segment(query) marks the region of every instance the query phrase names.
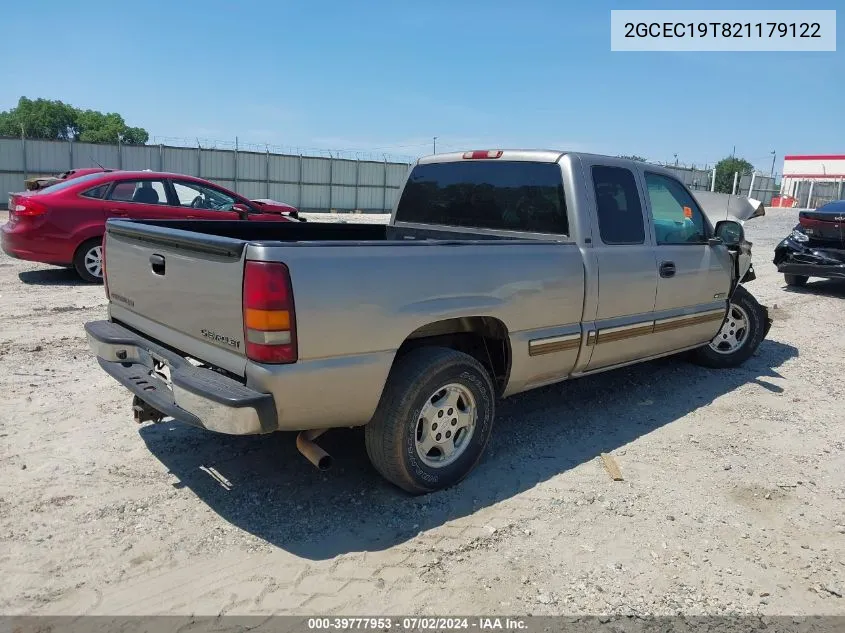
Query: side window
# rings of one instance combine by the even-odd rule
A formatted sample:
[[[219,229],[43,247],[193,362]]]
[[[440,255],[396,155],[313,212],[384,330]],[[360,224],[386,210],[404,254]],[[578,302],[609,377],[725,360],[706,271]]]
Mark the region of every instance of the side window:
[[[220,191],[200,184],[187,181],[173,181],[173,186],[175,191],[179,206],[199,209],[223,211],[230,211],[236,200]]]
[[[109,196],[110,200],[126,202],[132,202],[144,204],[156,204],[167,205],[168,201],[165,187],[163,181],[157,180],[135,180],[131,181],[120,181],[116,183]]]
[[[662,175],[646,172],[645,176],[655,230],[657,245],[690,244],[700,244],[707,242],[709,230],[703,214],[693,198],[678,181]]]
[[[603,242],[608,245],[643,244],[645,240],[645,234],[641,202],[633,173],[628,169],[616,167],[595,165],[592,169],[592,176],[597,208],[600,235]]]
[[[93,188],[85,191],[80,194],[81,196],[96,199],[102,199],[109,187],[109,183],[108,183]]]

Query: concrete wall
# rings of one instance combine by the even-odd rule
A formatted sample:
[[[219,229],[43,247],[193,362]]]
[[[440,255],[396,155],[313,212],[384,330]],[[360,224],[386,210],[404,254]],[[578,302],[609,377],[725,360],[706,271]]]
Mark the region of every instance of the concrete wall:
[[[410,164],[381,161],[369,161],[228,150],[176,147],[160,145],[149,146],[109,145],[11,138],[0,138],[0,208],[5,208],[8,201],[6,193],[23,191],[25,178],[40,175],[48,175],[77,168],[101,165],[109,168],[176,172],[201,177],[233,190],[248,198],[268,198],[291,204],[306,212],[321,212],[325,211],[379,213],[391,210],[396,195],[407,174]]]

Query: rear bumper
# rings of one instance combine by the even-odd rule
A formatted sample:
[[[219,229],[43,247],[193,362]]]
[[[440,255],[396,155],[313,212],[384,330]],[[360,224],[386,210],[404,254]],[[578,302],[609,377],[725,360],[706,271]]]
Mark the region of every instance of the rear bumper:
[[[101,367],[121,384],[147,404],[175,420],[215,432],[233,435],[248,435],[273,432],[278,429],[276,408],[272,394],[258,392],[220,373],[194,366],[181,356],[115,323],[108,321],[95,321],[84,324],[89,344]],[[157,363],[167,365],[170,373],[170,384],[160,374],[152,375]]]
[[[778,271],[785,274],[833,279],[840,278],[845,278],[845,265],[838,265],[834,266],[826,265],[819,265],[795,263],[790,263],[786,262],[778,266]]]
[[[829,278],[845,278],[845,249],[808,247],[785,238],[775,249],[775,257],[773,261],[780,273],[812,277]]]
[[[27,259],[28,251],[21,248],[13,233],[11,233],[5,226],[0,229],[0,246],[5,254],[16,259]]]
[[[5,254],[13,258],[23,260],[56,265],[68,265],[73,263],[53,252],[43,252],[38,249],[39,242],[24,235],[8,229],[6,226],[0,228],[0,246]]]

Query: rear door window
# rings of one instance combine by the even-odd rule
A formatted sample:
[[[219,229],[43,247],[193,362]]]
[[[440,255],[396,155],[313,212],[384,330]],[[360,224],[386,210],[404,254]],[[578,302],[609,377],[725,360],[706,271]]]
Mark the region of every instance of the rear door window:
[[[543,163],[489,160],[468,160],[460,162],[449,162],[418,165],[412,170],[397,207],[396,221],[412,223],[564,235],[568,235],[568,221],[560,166],[555,163]]]
[[[168,205],[168,200],[165,186],[163,181],[159,180],[126,180],[128,181],[117,181],[107,199],[111,200],[125,202],[131,202],[143,204],[153,204]]]
[[[603,243],[610,245],[643,244],[645,240],[644,220],[640,198],[633,173],[629,170],[624,168],[599,165],[593,165],[592,170],[592,180],[595,194],[600,236]]]

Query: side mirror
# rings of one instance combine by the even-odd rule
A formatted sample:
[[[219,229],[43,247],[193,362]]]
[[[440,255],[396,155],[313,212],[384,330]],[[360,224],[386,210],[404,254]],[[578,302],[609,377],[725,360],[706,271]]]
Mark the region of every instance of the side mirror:
[[[236,203],[232,205],[232,210],[236,212],[239,216],[241,220],[247,220],[250,212],[250,207],[245,204],[241,203]]]
[[[733,220],[718,221],[715,227],[715,237],[723,244],[729,247],[734,247],[738,246],[745,241],[744,228],[740,223]]]

